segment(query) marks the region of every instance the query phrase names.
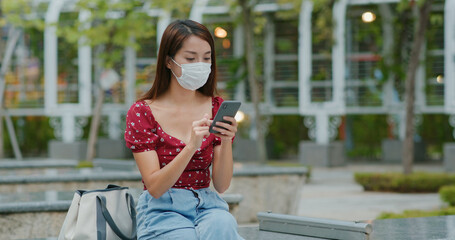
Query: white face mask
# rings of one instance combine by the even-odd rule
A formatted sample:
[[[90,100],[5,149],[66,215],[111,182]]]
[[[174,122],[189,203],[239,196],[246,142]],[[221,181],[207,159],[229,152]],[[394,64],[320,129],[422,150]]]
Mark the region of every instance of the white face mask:
[[[196,90],[205,85],[207,81],[208,77],[211,72],[211,63],[206,63],[202,62],[183,64],[178,64],[175,60],[171,58],[174,63],[181,67],[182,73],[181,77],[177,77],[175,73],[171,70],[172,73],[176,78],[181,86],[186,89],[191,90]]]

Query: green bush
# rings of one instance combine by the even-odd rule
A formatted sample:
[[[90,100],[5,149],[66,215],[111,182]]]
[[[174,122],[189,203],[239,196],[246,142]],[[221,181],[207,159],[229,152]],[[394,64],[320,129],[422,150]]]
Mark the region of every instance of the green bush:
[[[269,154],[269,158],[274,159],[282,159],[291,158],[288,156],[297,156],[298,152],[298,146],[300,141],[304,140],[308,140],[308,129],[302,126],[303,124],[303,117],[298,115],[281,115],[277,116],[273,116],[272,121],[269,127],[268,132],[267,138],[272,148]]]
[[[87,161],[79,161],[78,166],[77,164],[76,168],[92,168],[94,167],[93,162]]]
[[[346,136],[351,136],[346,138],[347,152],[348,157],[354,160],[359,160],[368,159],[368,161],[375,160],[380,160],[382,151],[381,146],[382,140],[388,138],[388,134],[387,115],[349,115],[345,117],[346,131]]]
[[[43,157],[47,156],[48,143],[50,139],[54,139],[54,132],[52,127],[50,126],[48,117],[32,116],[27,116],[23,117],[12,117],[12,119],[14,126],[17,140],[23,157]],[[10,137],[6,127],[6,125],[4,125],[3,137],[4,143],[4,153],[6,158],[13,157],[14,155]],[[0,120],[0,124],[4,124],[1,122]]]
[[[423,217],[442,216],[451,215],[455,215],[455,208],[453,207],[449,207],[451,208],[447,208],[436,210],[431,211],[413,210],[407,210],[402,213],[392,213],[388,212],[382,213],[379,215],[377,219],[381,219],[402,218],[410,218]]]
[[[424,192],[438,192],[441,187],[443,186],[455,184],[455,175],[445,174],[447,173],[432,173],[419,172],[407,175],[400,173],[355,173],[355,181],[363,186],[364,190],[369,191],[376,191],[397,192],[406,193],[417,192],[415,193]]]
[[[440,198],[445,202],[447,202],[450,206],[454,207],[455,205],[455,185],[450,185],[452,186],[446,186],[442,187],[439,191]]]

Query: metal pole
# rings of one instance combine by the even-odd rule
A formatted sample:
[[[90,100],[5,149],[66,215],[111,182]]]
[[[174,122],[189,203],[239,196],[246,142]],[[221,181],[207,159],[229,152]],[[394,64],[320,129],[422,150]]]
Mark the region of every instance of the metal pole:
[[[9,114],[5,111],[3,113],[7,126],[8,131],[13,149],[16,160],[22,161],[22,155],[19,147],[14,129],[13,123]]]
[[[3,101],[5,89],[5,81],[4,77],[6,73],[6,72],[9,67],[14,50],[19,38],[21,31],[13,27],[11,27],[8,34],[8,39],[7,41],[5,55],[4,54],[2,65],[0,69],[0,107],[3,107]]]
[[[4,157],[4,148],[3,133],[4,129],[3,131],[3,115],[1,111],[0,113],[0,159],[3,159]]]
[[[20,151],[17,139],[15,133],[13,124],[10,116],[7,112],[3,107],[3,101],[5,89],[5,81],[4,77],[9,67],[13,53],[19,38],[21,34],[21,30],[14,28],[16,27],[11,27],[9,31],[5,54],[0,71],[0,112],[1,110],[0,119],[0,124],[2,124],[3,116],[6,122],[9,135],[13,148],[15,156],[17,160],[22,160],[22,155]],[[1,141],[2,145],[0,145],[2,149],[0,153],[3,153],[3,141]],[[4,135],[0,135],[1,139]]]

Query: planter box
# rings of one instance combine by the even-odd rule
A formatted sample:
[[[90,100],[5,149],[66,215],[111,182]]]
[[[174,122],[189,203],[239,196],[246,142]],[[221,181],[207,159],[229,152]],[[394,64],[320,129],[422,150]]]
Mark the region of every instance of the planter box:
[[[234,161],[243,162],[257,162],[258,157],[256,142],[253,140],[247,139],[243,139],[239,137],[234,138],[233,149],[233,155]]]
[[[48,154],[51,159],[65,159],[84,160],[86,157],[87,145],[87,141],[81,141],[70,143],[65,143],[60,141],[53,140],[49,141]],[[133,158],[131,150],[126,147],[124,140],[115,140],[111,139],[99,138],[96,147],[96,158],[117,159],[129,159]]]
[[[402,163],[403,142],[402,140],[386,139],[382,141],[382,160],[387,163]],[[414,162],[424,162],[426,159],[426,147],[424,143],[422,142],[414,142]]]
[[[300,163],[307,165],[314,166],[321,166],[328,167],[341,166],[345,164],[345,151],[343,142],[334,142],[327,144],[319,144],[314,142],[308,141],[302,141],[299,145],[299,159]]]
[[[125,141],[122,139],[113,139],[99,138],[97,143],[96,150],[96,155],[98,158],[115,159],[129,159],[133,158],[132,151],[126,147]]]
[[[443,151],[444,157],[444,169],[447,171],[451,172],[455,172],[455,143],[446,143],[445,142]]]
[[[48,154],[51,159],[70,159],[81,160],[85,159],[86,155],[87,147],[87,142],[85,141],[81,141],[70,143],[66,143],[61,141],[51,140],[49,143],[48,150]]]

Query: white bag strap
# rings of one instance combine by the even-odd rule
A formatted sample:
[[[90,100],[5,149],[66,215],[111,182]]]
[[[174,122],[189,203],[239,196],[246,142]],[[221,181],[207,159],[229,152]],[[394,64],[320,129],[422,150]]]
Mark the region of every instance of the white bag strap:
[[[126,199],[129,204],[131,218],[133,227],[132,236],[128,237],[124,234],[121,231],[115,223],[113,219],[106,206],[106,200],[105,196],[99,195],[96,198],[101,208],[101,211],[106,221],[117,236],[124,240],[136,240],[137,236],[136,223],[136,212],[134,204],[134,200],[131,194],[127,193],[126,194]]]

